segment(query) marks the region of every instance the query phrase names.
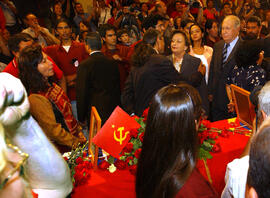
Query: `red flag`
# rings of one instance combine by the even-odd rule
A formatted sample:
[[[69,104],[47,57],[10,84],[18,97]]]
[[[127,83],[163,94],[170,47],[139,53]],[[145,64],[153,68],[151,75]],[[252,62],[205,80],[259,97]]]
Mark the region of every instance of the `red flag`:
[[[136,129],[140,128],[140,126],[137,122],[118,106],[117,106],[109,118],[105,123],[101,129],[96,135],[93,139],[93,143],[94,143],[99,147],[103,149],[111,155],[116,158],[119,158],[122,150],[129,141],[130,139],[130,130],[132,129]]]

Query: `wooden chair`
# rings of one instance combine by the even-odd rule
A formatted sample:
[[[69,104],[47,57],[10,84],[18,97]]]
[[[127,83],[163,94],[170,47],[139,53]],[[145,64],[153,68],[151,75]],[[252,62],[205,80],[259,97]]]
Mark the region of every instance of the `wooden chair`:
[[[90,157],[91,155],[91,160],[93,164],[94,170],[98,169],[97,168],[98,157],[98,153],[99,147],[93,144],[92,141],[93,138],[100,129],[101,127],[101,119],[95,107],[93,105],[91,108],[90,124],[89,131],[89,138],[88,153]]]
[[[249,98],[250,92],[239,87],[231,83],[230,88],[231,93],[228,93],[229,92],[227,89],[227,92],[229,100],[234,103],[236,112],[237,113],[237,117],[241,123],[245,124],[247,126],[251,129],[253,128],[253,121],[256,115],[255,112],[254,107]],[[231,94],[231,96],[228,95]]]

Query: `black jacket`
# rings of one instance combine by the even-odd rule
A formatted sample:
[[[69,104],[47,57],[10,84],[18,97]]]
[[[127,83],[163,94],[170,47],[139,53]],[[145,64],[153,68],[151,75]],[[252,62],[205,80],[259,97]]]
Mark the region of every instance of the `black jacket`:
[[[94,53],[80,64],[77,73],[76,94],[77,104],[78,120],[82,122],[89,119],[89,114],[91,110],[91,106],[95,106],[100,116],[103,124],[107,120],[112,112],[116,106],[120,104],[120,84],[119,73],[117,63],[113,60],[106,57],[100,52]]]
[[[156,92],[161,88],[172,83],[177,83],[180,81],[184,81],[184,79],[175,69],[172,62],[164,56],[160,55],[152,55],[143,67],[133,67],[127,79],[122,95],[122,104],[125,110],[129,113],[134,113],[140,117],[144,110],[149,106],[149,103]]]

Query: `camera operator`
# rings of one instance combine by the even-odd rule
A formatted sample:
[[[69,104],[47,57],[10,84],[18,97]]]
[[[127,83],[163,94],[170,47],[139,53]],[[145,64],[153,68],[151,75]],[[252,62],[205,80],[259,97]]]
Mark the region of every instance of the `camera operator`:
[[[139,28],[138,17],[136,17],[135,13],[131,12],[130,8],[129,10],[129,5],[125,4],[126,5],[123,5],[122,11],[119,12],[115,22],[114,25],[116,28],[121,29],[125,28],[128,29],[130,35],[132,38],[135,34],[137,41],[139,38]],[[131,35],[132,34],[134,35]]]

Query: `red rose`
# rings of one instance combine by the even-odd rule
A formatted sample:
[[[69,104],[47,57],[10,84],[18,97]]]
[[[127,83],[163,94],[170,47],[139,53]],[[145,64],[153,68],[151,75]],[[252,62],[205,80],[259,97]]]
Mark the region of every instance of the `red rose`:
[[[87,152],[84,151],[83,154],[84,159],[87,155]]]
[[[144,132],[142,132],[139,136],[140,141],[143,142],[144,136]]]
[[[209,138],[215,140],[213,139],[217,139],[217,134],[215,133],[210,133],[209,136]]]
[[[105,160],[103,161],[100,163],[99,163],[98,167],[103,170],[107,170],[105,169],[109,168],[110,164]]]
[[[66,160],[64,161],[68,161],[68,158],[66,157],[62,157]]]
[[[83,173],[79,171],[76,171],[74,175],[74,180],[75,178],[76,183],[82,179],[83,179]]]
[[[219,143],[218,143],[214,145],[212,149],[213,150],[211,151],[216,153],[221,151],[221,147]]]
[[[83,166],[89,169],[93,168],[92,163],[89,161],[84,161],[83,164]]]
[[[83,159],[80,157],[79,156],[76,160],[76,163],[79,164],[83,163]]]
[[[86,184],[91,175],[91,173],[88,169],[84,169],[81,171],[75,172],[74,177],[75,181],[75,185],[77,186],[81,185]]]
[[[134,156],[138,159],[140,155],[142,149],[140,148],[136,150],[134,154]]]
[[[208,120],[202,120],[202,124],[208,129],[212,128],[211,127],[211,122]]]
[[[146,121],[148,115],[149,109],[149,107],[145,109],[142,115],[143,119],[144,117]]]
[[[75,172],[79,172],[83,170],[84,169],[84,165],[82,164],[78,164],[80,165],[75,166]]]
[[[127,167],[127,163],[126,162],[121,160],[117,160],[114,164],[115,165],[117,169],[122,170],[126,168]]]
[[[137,138],[138,134],[139,133],[137,129],[131,129],[130,134],[131,137],[136,138]]]
[[[135,159],[131,156],[130,156],[128,157],[127,157],[125,161],[128,163],[131,162],[129,161]]]
[[[123,151],[123,153],[128,153],[132,152],[133,148],[133,144],[130,142],[128,143],[127,144],[124,148]]]
[[[133,166],[129,166],[129,170],[132,175],[136,175],[136,171],[137,167],[136,165],[131,165]]]
[[[227,129],[223,130],[219,135],[222,137],[227,138],[229,137],[229,131],[228,133]]]

